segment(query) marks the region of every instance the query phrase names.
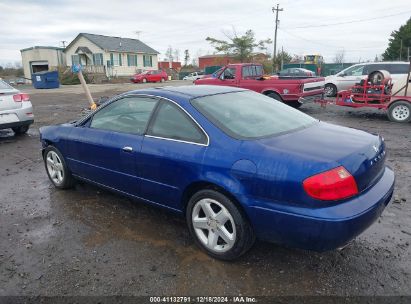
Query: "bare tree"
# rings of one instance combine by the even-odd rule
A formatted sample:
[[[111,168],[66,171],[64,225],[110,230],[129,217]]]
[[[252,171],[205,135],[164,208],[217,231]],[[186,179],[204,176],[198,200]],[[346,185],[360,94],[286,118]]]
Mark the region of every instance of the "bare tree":
[[[173,54],[173,50],[171,46],[169,46],[165,54],[166,58],[166,60],[170,61],[168,62],[173,62],[174,58]]]
[[[345,50],[343,49],[339,51],[337,51],[337,53],[335,55],[334,59],[334,63],[344,63],[345,57]]]
[[[175,61],[179,62],[179,59],[180,53],[179,49],[174,49],[173,53]]]

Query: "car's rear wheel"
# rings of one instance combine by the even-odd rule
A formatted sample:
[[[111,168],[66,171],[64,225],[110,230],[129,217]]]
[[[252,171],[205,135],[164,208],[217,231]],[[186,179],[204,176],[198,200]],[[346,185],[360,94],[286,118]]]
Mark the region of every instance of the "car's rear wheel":
[[[161,83],[165,82],[165,79],[163,78],[161,78]]]
[[[391,121],[403,123],[411,121],[411,103],[406,101],[400,101],[402,100],[392,103],[388,109],[388,117]]]
[[[212,257],[223,260],[232,260],[237,258],[246,252],[253,245],[255,238],[253,231],[246,217],[236,204],[226,196],[219,192],[212,190],[202,190],[193,195],[188,203],[186,217],[190,232],[195,240],[196,244]]]
[[[303,104],[297,101],[290,101],[285,104],[287,104],[292,107],[295,108],[300,108],[302,105]]]
[[[337,89],[335,85],[330,83],[329,83],[324,86],[324,92],[325,96],[330,97],[335,97],[337,93]]]
[[[21,126],[12,128],[13,132],[17,135],[21,135],[26,133],[28,131],[29,127],[29,125],[24,125],[26,126]]]
[[[60,151],[53,146],[48,146],[44,152],[44,160],[46,171],[50,180],[54,185],[55,187],[63,189],[70,188],[74,185],[74,179],[71,174]]]

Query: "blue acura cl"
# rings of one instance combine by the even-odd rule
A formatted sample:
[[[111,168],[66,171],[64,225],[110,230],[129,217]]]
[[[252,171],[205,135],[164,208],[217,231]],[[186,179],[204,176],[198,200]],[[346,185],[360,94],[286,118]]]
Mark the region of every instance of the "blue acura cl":
[[[370,226],[380,215],[393,194],[394,174],[385,164],[385,145],[382,137],[357,130],[322,122],[264,95],[238,88],[217,86],[185,86],[147,89],[127,92],[112,99],[87,116],[76,122],[40,128],[45,168],[51,182],[58,188],[72,188],[76,179],[85,181],[156,206],[163,207],[185,216],[191,234],[197,245],[213,257],[226,260],[234,259],[246,252],[257,238],[299,248],[320,251],[330,250],[343,246]]]

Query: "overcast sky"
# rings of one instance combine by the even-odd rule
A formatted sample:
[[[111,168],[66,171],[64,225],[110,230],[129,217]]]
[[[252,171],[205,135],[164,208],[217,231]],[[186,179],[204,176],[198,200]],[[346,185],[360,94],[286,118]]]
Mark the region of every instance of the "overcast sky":
[[[61,41],[71,42],[79,32],[83,32],[132,38],[137,38],[136,31],[141,31],[138,38],[161,53],[160,59],[164,59],[164,54],[169,45],[179,50],[182,58],[184,49],[189,49],[192,57],[213,53],[213,48],[204,40],[208,36],[224,39],[224,31],[229,31],[234,27],[239,34],[251,28],[256,34],[257,39],[273,38],[275,16],[271,9],[277,2],[264,0],[213,0],[199,1],[165,0],[135,1],[115,0],[0,0],[0,63],[21,60],[20,49],[35,46],[61,46]],[[314,53],[321,53],[329,63],[340,49],[345,49],[346,61],[372,60],[384,51],[387,46],[390,33],[404,24],[411,15],[411,0],[376,1],[372,0],[286,0],[278,2],[283,10],[280,14],[280,25],[278,33],[278,46],[291,53],[300,55]],[[269,52],[274,48],[270,45]]]

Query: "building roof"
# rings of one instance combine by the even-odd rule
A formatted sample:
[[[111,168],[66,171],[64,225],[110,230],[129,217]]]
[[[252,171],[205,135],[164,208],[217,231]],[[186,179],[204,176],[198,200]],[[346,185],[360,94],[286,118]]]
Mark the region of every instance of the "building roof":
[[[48,49],[59,50],[63,51],[64,49],[65,48],[50,46],[32,46],[34,47],[25,48],[20,50],[20,52],[29,51],[29,50],[38,49]]]
[[[109,36],[99,35],[87,33],[80,33],[67,47],[66,49],[70,48],[75,41],[81,37],[84,37],[99,47],[104,50],[110,51],[121,52],[143,53],[154,54],[159,54],[159,52],[150,47],[141,41],[137,39],[126,38]]]

